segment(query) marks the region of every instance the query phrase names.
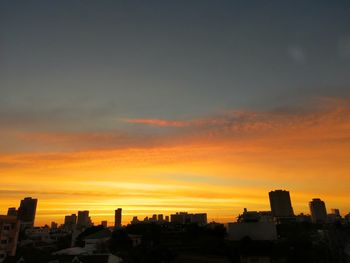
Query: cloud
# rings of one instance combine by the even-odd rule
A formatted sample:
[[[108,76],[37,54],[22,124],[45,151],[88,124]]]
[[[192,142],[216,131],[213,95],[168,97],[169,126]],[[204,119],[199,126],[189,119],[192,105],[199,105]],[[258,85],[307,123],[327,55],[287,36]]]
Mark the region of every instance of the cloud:
[[[77,156],[81,156],[84,152],[123,151],[135,149],[173,149],[194,144],[200,145],[223,142],[228,143],[241,143],[259,139],[279,139],[289,141],[293,138],[302,138],[309,143],[317,139],[347,140],[348,136],[350,107],[349,101],[335,98],[322,98],[309,103],[302,108],[285,110],[260,111],[234,110],[226,111],[210,116],[199,118],[178,120],[150,118],[124,119],[124,122],[137,125],[158,127],[160,132],[154,130],[145,132],[141,129],[130,126],[125,129],[92,132],[86,131],[76,132],[60,131],[50,132],[20,131],[0,134],[3,139],[1,144],[6,144],[13,151],[7,151],[2,147],[2,153],[16,152],[24,154],[29,153],[44,153],[46,157],[63,155],[64,152],[73,153]],[[2,161],[1,166],[11,165]],[[311,133],[318,136],[310,136]]]
[[[186,121],[167,120],[161,119],[125,119],[122,121],[129,123],[137,124],[141,124],[153,126],[166,127],[185,127],[191,125],[191,123]]]
[[[166,119],[148,122],[145,118],[138,122],[129,121],[138,125],[126,125],[125,130],[93,132],[49,132],[13,133],[14,138],[19,146],[15,152],[0,152],[0,176],[2,180],[2,202],[9,202],[5,194],[13,199],[22,193],[38,193],[44,198],[59,198],[67,207],[73,199],[81,198],[83,203],[90,195],[104,203],[111,203],[106,209],[122,202],[130,209],[142,211],[142,207],[175,206],[183,203],[185,209],[207,207],[210,213],[217,213],[221,218],[228,217],[233,213],[232,208],[240,209],[247,206],[253,209],[267,209],[264,205],[268,200],[263,201],[250,195],[265,196],[267,191],[276,188],[286,188],[294,192],[298,191],[296,210],[305,212],[307,201],[314,196],[326,197],[332,206],[349,198],[347,187],[350,183],[348,172],[350,168],[350,105],[347,99],[323,98],[309,103],[302,108],[266,111],[231,110],[199,118],[176,120]],[[150,130],[137,127],[153,125]],[[350,209],[345,203],[339,208]],[[97,209],[98,203],[90,209]],[[61,197],[59,193],[67,193]]]
[[[130,123],[148,126],[154,126],[162,128],[166,127],[171,128],[179,128],[175,134],[182,136],[193,135],[198,136],[206,134],[220,138],[220,136],[242,137],[250,135],[260,135],[264,136],[268,133],[280,132],[287,133],[308,129],[318,129],[322,126],[324,130],[334,130],[337,126],[348,125],[350,108],[348,100],[335,98],[320,98],[301,108],[292,109],[276,110],[262,112],[241,110],[226,111],[215,115],[196,119],[180,120],[146,118],[138,119],[126,119],[125,122]]]

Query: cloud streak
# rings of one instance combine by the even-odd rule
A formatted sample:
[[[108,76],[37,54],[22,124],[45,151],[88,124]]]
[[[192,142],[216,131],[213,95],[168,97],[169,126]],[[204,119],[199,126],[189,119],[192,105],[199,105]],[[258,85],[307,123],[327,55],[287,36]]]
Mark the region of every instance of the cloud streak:
[[[286,188],[297,193],[295,210],[306,212],[308,200],[315,196],[324,198],[333,206],[338,206],[345,211],[350,209],[344,200],[350,197],[346,188],[350,183],[348,172],[350,168],[350,107],[349,101],[338,99],[323,99],[302,108],[264,112],[244,111],[229,111],[197,119],[179,120],[138,119],[137,121],[129,120],[124,130],[95,132],[44,132],[14,133],[12,139],[19,145],[15,152],[0,152],[0,174],[3,186],[1,193],[4,202],[8,203],[15,198],[20,198],[24,182],[27,193],[37,194],[43,198],[56,198],[61,203],[66,205],[66,212],[70,209],[71,195],[85,201],[89,194],[109,205],[104,208],[109,209],[115,204],[122,204],[131,211],[147,207],[160,210],[158,206],[180,208],[177,204],[186,203],[186,209],[199,210],[208,206],[210,217],[227,218],[240,211],[243,206],[253,209],[267,209],[268,200],[262,201],[267,192],[274,188]],[[132,125],[152,126],[152,129],[141,129]],[[97,204],[90,209],[99,214]],[[260,197],[250,198],[254,193]],[[48,203],[44,209],[51,209]],[[60,197],[59,193],[68,193]]]

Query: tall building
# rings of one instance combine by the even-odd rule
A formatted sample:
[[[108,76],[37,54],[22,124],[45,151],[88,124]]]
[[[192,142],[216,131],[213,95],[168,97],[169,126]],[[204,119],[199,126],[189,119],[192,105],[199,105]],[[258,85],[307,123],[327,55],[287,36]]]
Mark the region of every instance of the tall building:
[[[164,217],[163,214],[158,214],[158,221],[160,222],[164,221]]]
[[[12,208],[8,208],[7,216],[12,216],[17,217],[18,215],[18,210],[14,207],[10,207]]]
[[[20,206],[18,210],[18,218],[21,222],[21,225],[26,228],[27,227],[33,227],[34,225],[35,218],[37,205],[38,200],[30,197],[28,197],[21,200]]]
[[[274,217],[281,218],[285,218],[292,217],[294,216],[294,212],[292,207],[290,195],[289,191],[281,190],[277,190],[269,192],[269,197],[271,210]]]
[[[318,198],[314,198],[309,204],[312,220],[315,223],[325,223],[327,220],[327,213],[326,209],[325,202]]]
[[[106,229],[108,226],[108,222],[104,220],[105,221],[101,221],[101,226],[105,227]]]
[[[74,227],[77,223],[77,218],[76,214],[73,214],[65,216],[64,225],[67,227]]]
[[[16,254],[17,243],[20,229],[20,223],[18,219],[16,217],[12,216],[2,216],[1,214],[0,219],[0,262],[3,262],[7,256],[15,256]]]
[[[121,227],[122,225],[122,208],[117,208],[119,209],[115,210],[115,227]]]
[[[89,215],[89,211],[78,211],[77,226],[77,228],[81,229],[89,227],[91,225],[91,221]]]

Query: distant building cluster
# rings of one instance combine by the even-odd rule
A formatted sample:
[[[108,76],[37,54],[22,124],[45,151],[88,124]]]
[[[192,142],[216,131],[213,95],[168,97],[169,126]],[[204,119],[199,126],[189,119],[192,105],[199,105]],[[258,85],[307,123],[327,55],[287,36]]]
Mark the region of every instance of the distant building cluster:
[[[194,223],[199,225],[203,225],[207,224],[207,214],[205,213],[194,213],[182,212],[178,212],[174,214],[172,214],[169,216],[165,216],[162,214],[155,214],[151,217],[146,217],[141,221],[135,216],[131,222],[131,224],[148,223],[156,223],[161,224],[166,223],[185,224]]]
[[[309,203],[310,215],[300,214],[295,216],[292,204],[289,191],[283,190],[276,190],[269,192],[269,198],[271,211],[249,211],[245,208],[242,214],[238,216],[237,222],[232,223],[228,223],[228,231],[229,237],[233,240],[239,240],[244,237],[248,236],[254,240],[274,240],[278,239],[276,225],[281,223],[306,222],[320,224],[343,222],[349,223],[350,213],[342,219],[339,209],[332,209],[330,214],[327,214],[325,202],[318,198],[312,199]]]
[[[148,223],[156,223],[160,224],[168,222],[170,222],[169,217],[170,216],[165,216],[162,214],[153,214],[153,215],[149,217],[147,215],[143,220],[139,220],[137,216],[134,216],[132,220],[131,219],[131,224]]]
[[[122,224],[122,208],[117,208],[114,212],[114,222],[113,227],[108,227],[108,222],[104,220],[97,226],[92,222],[89,211],[83,210],[65,216],[63,224],[52,222],[50,226],[34,227],[38,199],[27,197],[20,201],[19,208],[13,207],[9,208],[6,215],[0,215],[0,263],[8,257],[15,257],[17,247],[28,246],[56,250],[62,240],[68,240],[67,249],[57,252],[55,256],[65,255],[71,253],[81,255],[95,254],[103,242],[107,242],[112,236],[112,231],[125,228]],[[334,208],[328,214],[325,202],[318,198],[312,199],[309,203],[310,215],[302,214],[295,215],[289,191],[283,190],[275,190],[268,193],[271,211],[249,211],[246,207],[237,218],[236,222],[228,223],[226,229],[228,240],[237,241],[247,237],[253,240],[262,241],[275,241],[279,239],[277,228],[279,224],[301,223],[305,222],[314,225],[322,225],[338,223],[350,225],[350,212],[342,218],[339,209]],[[206,213],[177,212],[169,215],[155,214],[140,220],[135,215],[128,226],[137,227],[146,227],[152,224],[176,231],[189,224],[210,228],[216,228],[218,224],[213,222],[208,224],[208,217]],[[130,241],[135,247],[141,243],[142,236],[129,234]],[[79,242],[83,242],[83,247],[76,247]],[[113,258],[119,262],[119,258]]]

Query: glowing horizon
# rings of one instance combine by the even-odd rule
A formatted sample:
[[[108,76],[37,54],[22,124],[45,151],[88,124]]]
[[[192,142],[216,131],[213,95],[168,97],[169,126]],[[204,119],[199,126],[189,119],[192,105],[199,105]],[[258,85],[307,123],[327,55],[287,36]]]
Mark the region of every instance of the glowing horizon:
[[[90,210],[93,221],[113,220],[114,208],[123,208],[123,223],[130,221],[132,216],[142,217],[156,213],[168,214],[180,211],[207,212],[209,221],[231,222],[245,208],[252,210],[269,210],[268,191],[276,189],[290,190],[294,211],[308,213],[308,203],[313,197],[324,200],[328,209],[339,208],[343,215],[349,212],[350,158],[350,5],[344,1],[236,1],[232,0],[168,1],[161,0],[143,1],[48,1],[38,0],[35,4],[13,0],[0,3],[0,214],[5,214],[8,207],[18,207],[20,200],[27,196],[39,198],[36,224],[63,223],[64,215],[75,213],[79,210]]]
[[[339,208],[343,214],[350,212],[350,206],[347,202],[349,195],[347,186],[350,181],[347,172],[350,167],[346,162],[350,152],[350,143],[348,136],[350,129],[350,113],[349,100],[335,99],[319,99],[314,105],[285,112],[226,111],[220,114],[193,120],[183,120],[187,125],[173,125],[173,121],[161,121],[160,125],[154,123],[136,121],[137,125],[152,125],[155,130],[149,137],[132,132],[139,127],[129,127],[124,131],[76,134],[78,133],[41,133],[13,134],[17,142],[24,147],[33,148],[33,152],[27,151],[2,154],[2,163],[0,170],[2,176],[1,203],[1,213],[6,213],[7,207],[18,206],[19,200],[26,196],[39,197],[36,224],[47,224],[51,221],[62,223],[65,214],[75,213],[79,210],[90,210],[93,221],[98,222],[104,219],[112,222],[114,210],[119,207],[123,208],[123,223],[127,224],[135,216],[143,217],[161,213],[168,214],[181,211],[198,212],[207,212],[209,220],[224,222],[232,221],[246,207],[251,210],[269,210],[268,191],[276,189],[290,190],[295,213],[308,213],[308,203],[312,198],[319,197],[325,201],[328,208]],[[120,138],[128,138],[123,144],[119,147]],[[57,150],[58,144],[67,148]],[[102,147],[98,146],[101,139]]]

